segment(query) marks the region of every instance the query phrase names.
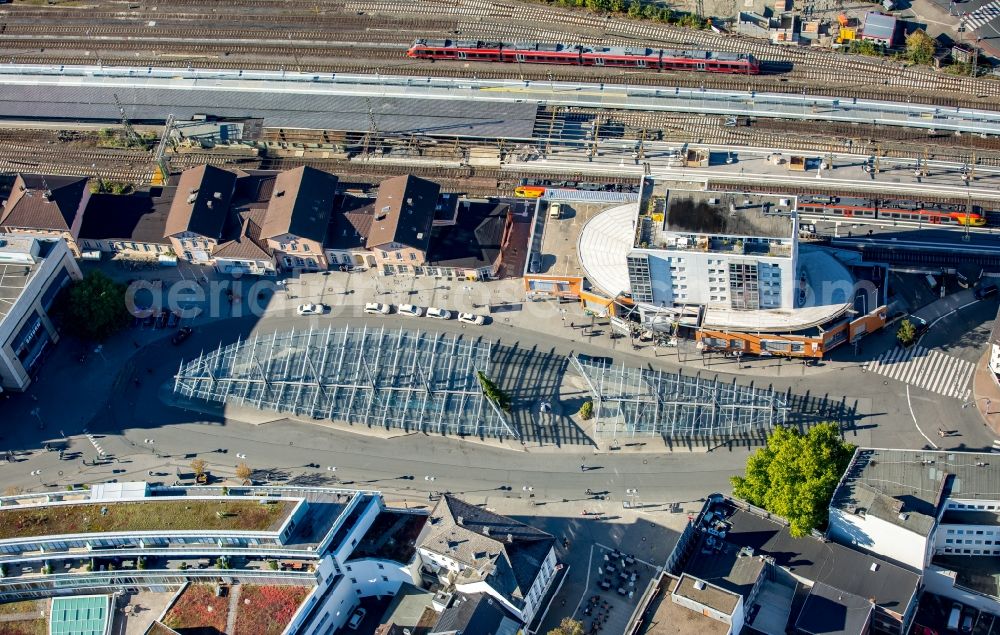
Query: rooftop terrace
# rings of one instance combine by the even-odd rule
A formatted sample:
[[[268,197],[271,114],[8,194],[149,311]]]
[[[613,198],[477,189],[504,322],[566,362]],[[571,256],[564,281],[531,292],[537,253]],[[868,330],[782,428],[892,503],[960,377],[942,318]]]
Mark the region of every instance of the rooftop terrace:
[[[149,531],[169,532],[191,530],[214,531],[277,531],[294,508],[296,501],[270,499],[266,505],[259,500],[172,499],[122,502],[114,501],[97,503],[52,505],[19,508],[7,507],[0,509],[0,540],[68,534]]]

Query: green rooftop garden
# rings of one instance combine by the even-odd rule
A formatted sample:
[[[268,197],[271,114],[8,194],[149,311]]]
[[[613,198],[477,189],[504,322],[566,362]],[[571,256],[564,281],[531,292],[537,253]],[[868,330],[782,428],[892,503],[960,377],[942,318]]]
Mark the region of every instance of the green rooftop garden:
[[[259,531],[276,530],[292,511],[295,501],[280,501],[264,504],[257,500],[191,500],[178,500],[95,503],[23,508],[9,507],[0,509],[0,539],[6,539],[80,533],[204,530]]]

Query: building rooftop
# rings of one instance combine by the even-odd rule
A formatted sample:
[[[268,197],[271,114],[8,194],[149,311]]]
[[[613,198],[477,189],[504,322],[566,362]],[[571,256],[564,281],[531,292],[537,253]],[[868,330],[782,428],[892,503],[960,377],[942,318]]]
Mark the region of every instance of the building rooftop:
[[[947,555],[943,554],[933,556],[932,564],[946,570],[955,572],[955,586],[974,591],[995,598],[1000,598],[1000,556],[991,556]]]
[[[262,237],[262,225],[265,221],[267,210],[260,208],[250,207],[231,215],[230,226],[225,233],[230,239],[218,246],[213,252],[213,258],[248,260],[271,260],[271,253]],[[239,227],[235,231],[231,227]]]
[[[417,541],[428,518],[426,514],[400,510],[386,509],[378,515],[352,552],[350,559],[374,558],[391,560],[407,565],[415,554]]]
[[[279,173],[274,183],[261,233],[262,238],[268,239],[288,234],[322,243],[325,237],[336,192],[338,180],[336,176],[308,166],[304,166]]]
[[[450,606],[443,611],[437,623],[430,632],[434,634],[455,633],[482,635],[517,635],[522,623],[512,615],[496,600],[486,593],[479,593],[468,595],[458,592]]]
[[[72,227],[83,198],[87,194],[88,179],[83,177],[25,174],[18,174],[8,198],[0,211],[0,226],[66,231]]]
[[[169,236],[189,232],[220,240],[228,213],[238,174],[209,165],[202,165],[184,171],[181,175],[177,186],[177,190],[171,205],[165,228],[165,235]]]
[[[427,255],[427,263],[434,266],[457,267],[471,269],[491,266],[498,261],[506,235],[510,211],[509,204],[486,204],[465,201],[460,206],[455,224],[436,227],[431,232],[432,237]]]
[[[682,606],[672,601],[671,592],[680,579],[665,572],[658,583],[657,592],[646,608],[646,617],[642,628],[637,635],[728,635],[729,625]]]
[[[376,631],[376,635],[394,635],[403,633],[403,629],[408,629],[411,635],[425,635],[438,619],[437,613],[432,608],[433,593],[420,589],[409,583],[403,583],[385,611],[381,619],[381,624]]]
[[[374,218],[374,203],[370,203],[362,207],[348,210],[338,210],[333,212],[324,243],[324,248],[333,249],[364,249]]]
[[[964,452],[858,448],[854,457],[832,499],[830,506],[852,514],[866,513],[925,535],[929,533],[942,501],[947,498],[979,500],[1000,500],[1000,465],[995,454]]]
[[[666,195],[665,207],[660,228],[661,232],[718,236],[734,236],[791,239],[793,235],[793,220],[792,215],[794,197],[725,192],[669,190]],[[706,250],[719,251],[723,249],[722,245],[711,242]],[[750,244],[744,244],[744,250],[750,250]]]
[[[895,17],[877,12],[869,12],[865,14],[862,32],[865,37],[872,37],[892,42],[897,25],[897,21]]]
[[[96,194],[92,195],[86,209],[80,231],[79,239],[133,241],[138,243],[161,244],[169,244],[169,240],[164,237],[167,218],[171,204],[176,192],[176,187],[166,187],[147,192],[140,192],[130,195]]]
[[[162,500],[143,499],[126,501],[109,501],[17,507],[5,505],[0,511],[0,540],[83,533],[99,533],[145,531],[176,531],[195,530],[218,531],[276,531],[288,517],[296,505],[295,501],[277,500],[269,504],[262,504],[261,500],[175,499]]]
[[[556,541],[550,534],[450,496],[445,495],[435,508],[419,545],[423,549],[439,554],[466,565],[460,576],[462,583],[474,582],[477,578],[486,581],[499,592],[515,602],[521,602],[540,571],[544,560]]]
[[[11,310],[37,269],[37,265],[33,263],[23,264],[16,264],[0,263],[0,322]],[[8,239],[0,237],[0,241]]]
[[[673,590],[673,594],[696,602],[725,614],[732,615],[740,600],[740,595],[734,592],[723,589],[713,584],[709,584],[701,580],[695,579],[688,575],[684,574],[680,578]],[[758,568],[754,581],[760,572]]]
[[[376,199],[373,223],[367,239],[367,247],[372,248],[392,243],[399,244],[426,252],[430,241],[430,233],[441,187],[436,183],[410,175],[404,175],[383,181],[380,185]]]
[[[51,599],[51,613],[48,631],[50,635],[104,635],[107,631],[107,622],[111,614],[111,605],[109,596],[95,595],[91,596],[59,597]]]
[[[810,537],[793,538],[787,526],[780,519],[770,518],[742,508],[730,499],[725,499],[705,506],[721,516],[727,528],[723,541],[703,531],[700,539],[701,543],[684,567],[686,573],[746,597],[763,568],[762,556],[773,560],[774,564],[787,570],[795,577],[822,583],[848,593],[875,600],[878,605],[894,611],[903,611],[916,591],[921,578],[920,573],[839,544]]]
[[[866,632],[873,606],[867,598],[844,592],[818,581],[810,591],[795,623],[797,632],[815,635],[861,635]]]
[[[956,509],[947,509],[942,516],[940,524],[987,525],[1000,525],[1000,512],[984,510]]]

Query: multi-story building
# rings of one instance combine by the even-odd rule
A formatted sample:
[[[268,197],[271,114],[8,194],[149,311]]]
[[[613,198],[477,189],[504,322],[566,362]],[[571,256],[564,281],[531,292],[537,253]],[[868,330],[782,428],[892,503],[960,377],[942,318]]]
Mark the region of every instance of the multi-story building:
[[[202,165],[182,172],[166,221],[164,236],[170,240],[174,251],[180,259],[199,264],[211,264],[213,251],[223,240],[223,234],[237,178],[237,174],[209,165]]]
[[[552,536],[452,498],[445,507],[466,514],[491,557],[479,557],[472,572],[464,562],[446,588],[435,594],[415,589],[424,582],[419,568],[426,565],[422,538],[432,521],[426,511],[387,507],[379,492],[316,487],[198,486],[155,486],[142,482],[93,484],[90,489],[31,493],[0,497],[0,602],[25,599],[108,594],[130,589],[180,590],[189,584],[236,585],[300,585],[310,590],[283,632],[298,635],[330,633],[343,626],[363,599],[403,595],[386,617],[391,622],[437,626],[435,632],[479,632],[477,624],[498,625],[498,633],[517,633],[527,615],[536,613],[555,568]],[[490,526],[506,532],[498,549],[480,528]],[[444,529],[443,515],[436,510],[430,536]]]
[[[259,236],[268,246],[279,267],[286,270],[324,270],[328,268],[324,247],[338,182],[337,176],[306,166],[277,174]]]
[[[670,601],[722,625],[717,630],[705,624],[697,632],[715,632],[736,635],[749,627],[759,633],[837,633],[863,635],[873,632],[902,635],[907,632],[916,609],[921,582],[921,571],[848,546],[825,540],[820,535],[792,538],[786,520],[719,494],[713,494],[682,534],[666,565],[666,573],[671,577],[661,581],[662,591],[670,594]]]
[[[61,238],[65,240],[74,256],[79,257],[80,251],[77,244],[84,216],[91,194],[86,177],[74,177],[47,175],[17,174],[10,195],[0,211],[0,232],[48,239]]]
[[[791,308],[795,306],[795,275],[797,264],[797,222],[792,199],[745,194],[669,190],[661,200],[664,209],[639,214],[636,220],[635,243],[627,258],[633,300],[655,306],[703,305],[737,311]]]
[[[406,273],[425,264],[431,236],[431,231],[439,199],[440,189],[439,184],[409,175],[388,179],[380,184],[374,207],[371,227],[366,239],[366,246],[372,253],[378,266],[386,273]]]
[[[415,555],[413,543],[427,517],[425,512],[388,509],[377,492],[317,488],[201,487],[153,487],[141,482],[97,484],[86,490],[0,497],[0,601],[80,594],[111,593],[123,588],[179,588],[188,582],[303,585],[312,589],[286,632],[307,634],[325,633],[344,624],[361,597],[393,594],[402,584],[414,581],[408,565]]]
[[[153,260],[163,257],[171,257],[173,250],[171,240],[164,236],[167,218],[176,188],[167,186],[154,192],[142,192],[127,196],[110,194],[94,194],[88,203],[79,236],[79,244],[82,252],[91,251],[112,254],[122,258],[136,260]]]
[[[48,314],[60,291],[72,281],[81,279],[81,272],[66,242],[61,239],[44,240],[22,235],[0,234],[0,320],[0,391],[22,391],[27,388],[43,359],[48,347],[59,341],[59,332]]]
[[[445,494],[435,508],[420,540],[418,552],[424,567],[437,575],[446,586],[468,595],[483,593],[489,595],[524,623],[530,623],[539,609],[556,571],[555,538],[549,534],[509,518],[493,513]]]
[[[837,542],[878,555],[923,571],[925,588],[929,591],[993,613],[1000,610],[1000,474],[995,454],[945,451],[858,448],[831,501],[828,537]]]

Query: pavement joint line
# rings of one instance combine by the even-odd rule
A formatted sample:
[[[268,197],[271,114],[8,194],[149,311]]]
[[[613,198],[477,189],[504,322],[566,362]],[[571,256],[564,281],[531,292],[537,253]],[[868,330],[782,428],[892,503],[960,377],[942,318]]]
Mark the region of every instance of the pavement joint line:
[[[919,425],[915,416],[910,398],[910,393],[909,386],[907,383],[906,390],[907,402],[911,416],[913,419],[915,427],[934,449],[936,450],[940,449],[922,430]]]

